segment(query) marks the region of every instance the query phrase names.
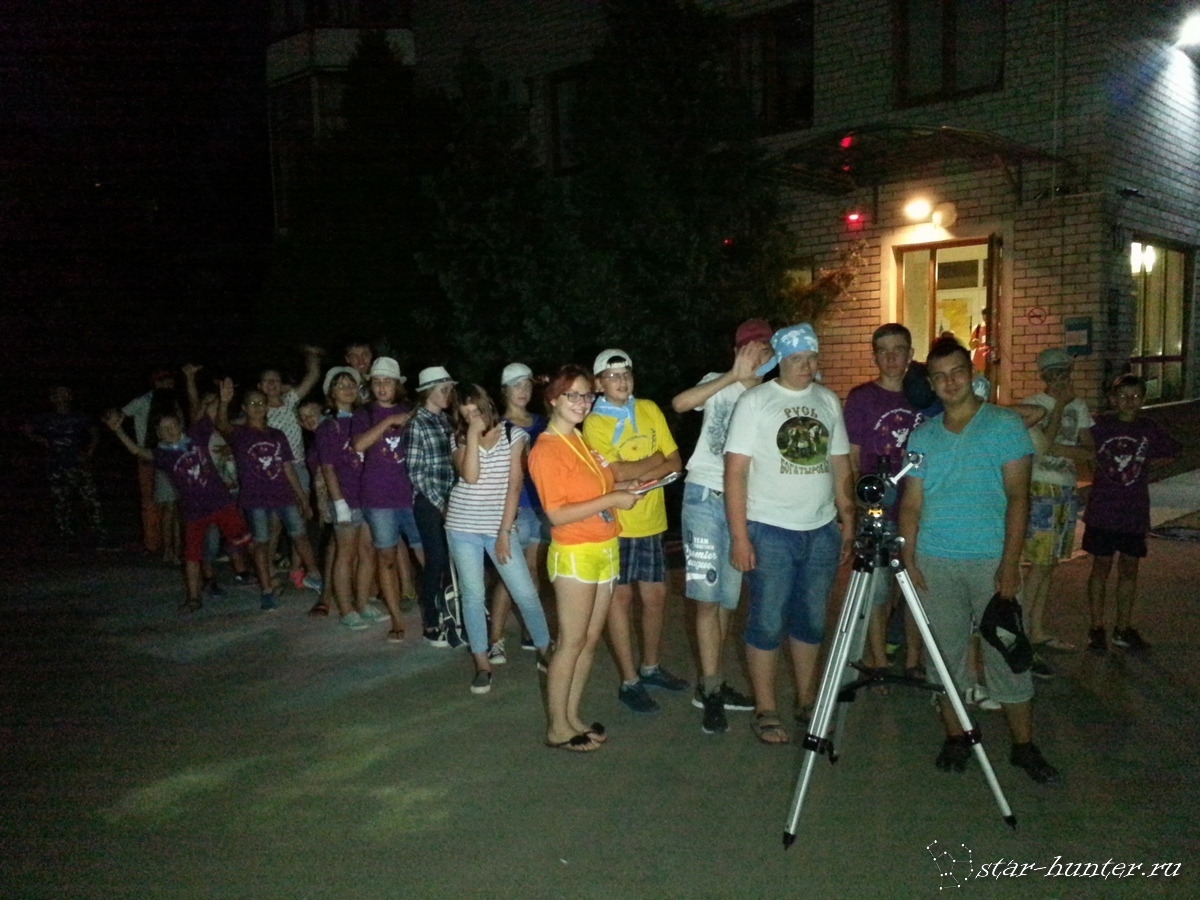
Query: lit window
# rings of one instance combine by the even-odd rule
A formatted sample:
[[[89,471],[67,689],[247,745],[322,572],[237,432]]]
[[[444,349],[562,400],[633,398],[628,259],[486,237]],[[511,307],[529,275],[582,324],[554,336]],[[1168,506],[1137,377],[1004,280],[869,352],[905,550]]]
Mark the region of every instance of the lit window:
[[[1187,287],[1188,258],[1186,253],[1140,240],[1132,245],[1130,258],[1133,272],[1134,330],[1131,364],[1134,371],[1147,382],[1147,401],[1163,402],[1184,399],[1186,395],[1186,361],[1184,353],[1184,337],[1186,333],[1189,301]]]

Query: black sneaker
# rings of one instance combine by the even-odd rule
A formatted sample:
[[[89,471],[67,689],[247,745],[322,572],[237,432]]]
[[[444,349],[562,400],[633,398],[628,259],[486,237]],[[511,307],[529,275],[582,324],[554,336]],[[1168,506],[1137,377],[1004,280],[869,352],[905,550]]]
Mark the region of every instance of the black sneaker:
[[[753,699],[730,687],[723,681],[718,690],[725,711],[751,711],[755,708]],[[705,697],[702,688],[698,685],[693,695],[692,705],[699,709],[705,708]]]
[[[622,684],[619,690],[618,699],[632,711],[636,713],[651,713],[658,710],[659,706],[655,700],[650,697],[643,683],[639,682],[632,685]]]
[[[437,628],[430,628],[424,630],[423,634],[424,638],[429,645],[438,648],[445,648],[449,646],[445,633]]]
[[[1060,779],[1058,771],[1046,761],[1034,743],[1013,744],[1009,762],[1014,766],[1023,768],[1035,782],[1042,784],[1056,784]]]
[[[715,734],[727,732],[728,724],[720,689],[703,696],[703,704],[702,731],[706,734]]]
[[[1038,654],[1034,654],[1033,661],[1030,667],[1030,671],[1035,678],[1046,680],[1053,678],[1056,674],[1053,668]]]
[[[1150,650],[1150,646],[1132,626],[1124,629],[1114,629],[1112,639],[1113,645],[1134,652],[1142,652]]]
[[[1091,628],[1088,633],[1088,650],[1097,654],[1103,654],[1107,653],[1106,631],[1103,627]]]
[[[644,668],[639,671],[640,682],[644,685],[661,688],[671,691],[684,691],[689,685],[688,681],[675,675],[660,665],[648,670]]]
[[[532,637],[528,635],[523,635],[520,642],[521,649],[525,651],[536,651],[537,648]]]
[[[940,771],[963,771],[972,754],[972,746],[965,735],[956,735],[945,739],[941,750],[935,760],[935,764]]]

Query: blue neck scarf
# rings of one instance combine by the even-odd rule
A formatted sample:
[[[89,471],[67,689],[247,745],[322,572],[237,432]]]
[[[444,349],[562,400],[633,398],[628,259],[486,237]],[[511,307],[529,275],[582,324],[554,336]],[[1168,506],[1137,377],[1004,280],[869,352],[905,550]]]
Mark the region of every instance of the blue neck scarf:
[[[190,450],[193,444],[193,440],[185,435],[178,442],[170,443],[160,441],[158,445],[160,449],[171,451],[179,451],[186,452]]]
[[[632,426],[633,432],[637,430],[636,421],[634,411],[635,398],[631,395],[623,405],[618,406],[608,401],[606,397],[602,395],[595,400],[592,412],[612,417],[616,420],[612,441],[615,446],[619,441],[627,422]]]

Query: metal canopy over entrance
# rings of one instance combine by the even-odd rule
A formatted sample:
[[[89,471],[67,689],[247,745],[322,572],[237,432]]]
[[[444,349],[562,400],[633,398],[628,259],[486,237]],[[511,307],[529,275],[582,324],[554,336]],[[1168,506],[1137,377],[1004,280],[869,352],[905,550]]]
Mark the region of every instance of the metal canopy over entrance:
[[[994,167],[1004,170],[1019,203],[1021,198],[1022,172],[1024,162],[1066,163],[1064,159],[993,133],[943,126],[870,124],[823,133],[779,153],[777,158],[789,175],[789,181],[799,189],[836,196],[928,174],[938,164],[961,162],[971,169]]]

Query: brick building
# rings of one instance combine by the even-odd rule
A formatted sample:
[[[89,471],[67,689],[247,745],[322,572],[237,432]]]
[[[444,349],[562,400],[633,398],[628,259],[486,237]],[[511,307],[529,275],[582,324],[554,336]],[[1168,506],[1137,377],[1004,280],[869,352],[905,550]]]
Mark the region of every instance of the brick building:
[[[1038,389],[1034,358],[1044,347],[1066,344],[1077,357],[1079,388],[1090,405],[1102,406],[1102,384],[1129,365],[1149,379],[1151,403],[1200,397],[1194,255],[1200,223],[1200,80],[1194,60],[1175,43],[1191,8],[1182,2],[1125,3],[1112,0],[708,0],[700,5],[730,15],[731,62],[754,99],[766,145],[794,173],[796,257],[799,275],[835,263],[847,248],[862,240],[864,264],[848,298],[819,324],[826,383],[841,394],[870,375],[869,334],[881,322],[897,319],[912,327],[920,358],[930,339],[947,330],[974,344],[1002,402]],[[442,0],[416,3],[404,6],[418,77],[445,85],[465,43],[471,40],[516,101],[527,105],[548,166],[565,175],[573,164],[570,113],[581,70],[604,29],[601,0]],[[905,211],[914,199],[928,204],[914,219]]]

